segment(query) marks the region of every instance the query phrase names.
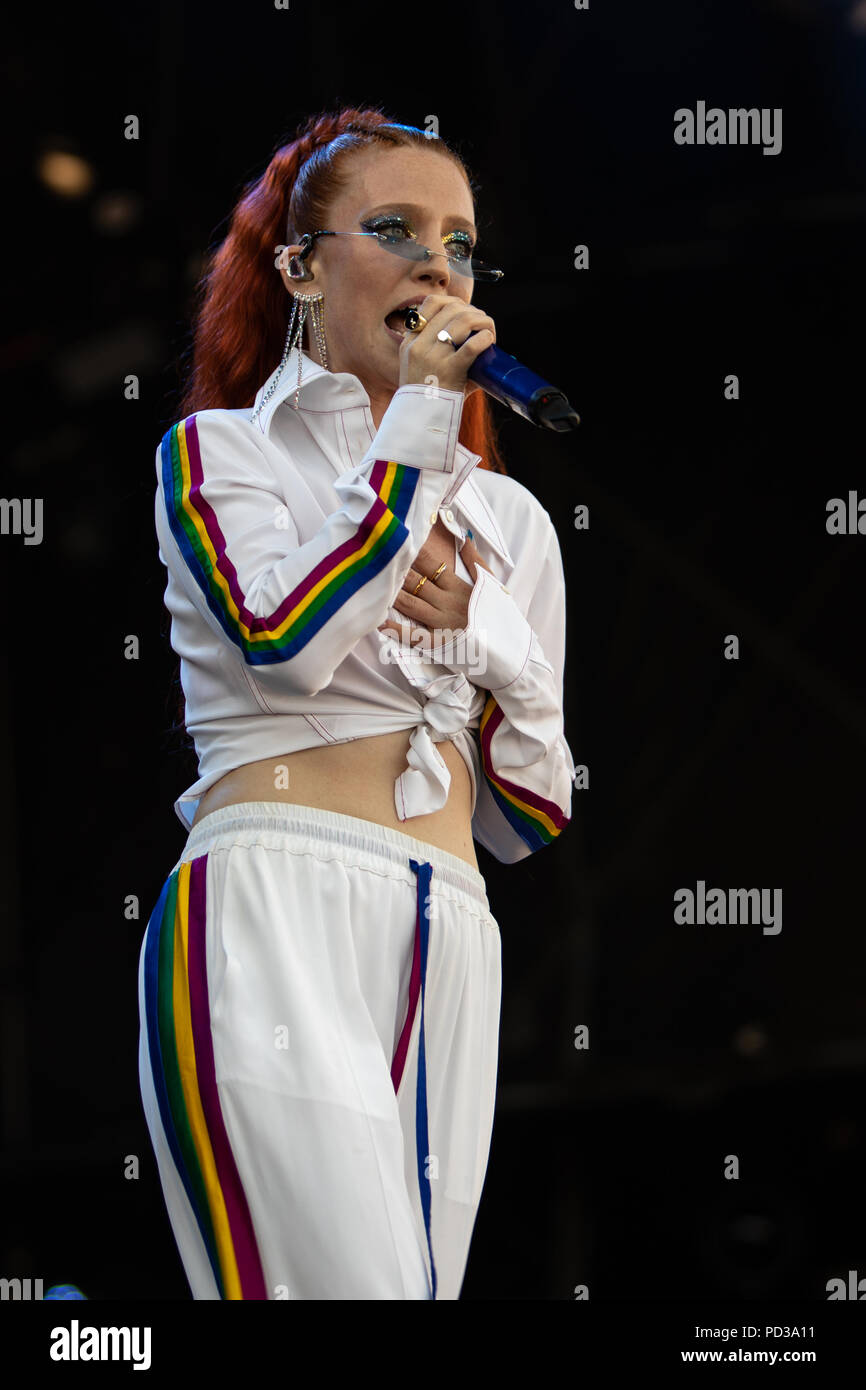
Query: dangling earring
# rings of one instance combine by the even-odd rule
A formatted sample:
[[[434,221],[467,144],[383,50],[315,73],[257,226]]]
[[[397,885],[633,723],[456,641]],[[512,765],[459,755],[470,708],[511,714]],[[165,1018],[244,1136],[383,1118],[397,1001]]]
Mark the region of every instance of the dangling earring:
[[[322,366],[328,370],[327,351],[324,329],[324,294],[321,292],[310,294],[295,292],[292,314],[284,354],[284,362],[293,347],[298,346],[298,380],[293,409],[298,410],[302,368],[302,345],[303,327],[309,312]],[[292,342],[293,326],[297,319],[297,329],[295,337]],[[298,307],[299,300],[301,307],[298,314]]]
[[[302,372],[302,342],[303,328],[309,312],[323,369],[328,369],[327,350],[324,328],[324,294],[320,292],[311,294],[295,291],[292,296],[293,303],[284,350],[277,372],[271,385],[251,418],[254,421],[274,393],[289,356],[294,347],[298,346],[298,380],[293,408],[298,411]],[[313,279],[296,256],[292,256],[288,266],[288,273],[292,279]],[[303,275],[295,274],[292,262],[299,262]],[[287,251],[284,247],[277,265],[284,265]]]

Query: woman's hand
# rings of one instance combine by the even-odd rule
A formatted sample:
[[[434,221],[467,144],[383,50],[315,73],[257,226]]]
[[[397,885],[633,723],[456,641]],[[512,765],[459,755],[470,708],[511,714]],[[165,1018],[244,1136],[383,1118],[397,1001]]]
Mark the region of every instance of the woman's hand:
[[[473,580],[473,585],[468,584],[451,570],[446,569],[433,581],[432,576],[442,561],[434,562],[432,552],[425,555],[426,545],[419,551],[392,606],[405,618],[402,630],[389,618],[378,630],[394,632],[405,643],[416,647],[429,648],[439,630],[455,632],[465,629],[468,619],[468,607],[479,565],[491,572],[482,560],[473,541],[467,537],[459,552]],[[417,595],[413,593],[425,574],[427,578]]]
[[[399,384],[424,383],[432,376],[442,390],[463,390],[467,396],[480,387],[466,380],[468,371],[478,356],[496,341],[495,324],[491,317],[459,297],[431,294],[417,308],[429,322],[418,331],[406,331],[400,347],[400,371]],[[451,334],[454,344],[437,340],[437,333],[444,328]]]

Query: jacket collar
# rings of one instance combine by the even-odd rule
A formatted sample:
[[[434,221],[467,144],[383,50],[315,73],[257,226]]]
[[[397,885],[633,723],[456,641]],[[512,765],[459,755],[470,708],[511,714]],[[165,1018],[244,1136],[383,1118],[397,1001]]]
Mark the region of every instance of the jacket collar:
[[[320,422],[323,416],[332,415],[335,435],[340,412],[359,408],[365,412],[367,428],[363,433],[371,439],[374,433],[369,397],[359,378],[353,373],[328,371],[301,350],[301,383],[298,398],[300,414],[311,410]],[[473,469],[458,488],[449,505],[459,516],[463,525],[469,529],[498,556],[508,575],[515,566],[507,542],[485,497],[474,481]],[[292,348],[272,395],[253,422],[254,427],[267,436],[277,409],[298,390],[298,348]],[[475,455],[458,442],[456,446],[455,473],[464,472]],[[253,415],[277,377],[278,367],[259,389],[251,410]],[[357,458],[352,452],[352,464],[359,464],[370,443],[368,438]],[[336,463],[337,472],[342,471],[342,464]]]

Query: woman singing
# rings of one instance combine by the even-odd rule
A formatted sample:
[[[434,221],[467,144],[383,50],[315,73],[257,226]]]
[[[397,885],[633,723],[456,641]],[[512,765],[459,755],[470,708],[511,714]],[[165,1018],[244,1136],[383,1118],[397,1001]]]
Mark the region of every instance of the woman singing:
[[[472,304],[474,281],[501,277],[477,258],[474,197],[467,167],[443,141],[370,110],[350,109],[312,119],[245,191],[203,278],[190,384],[178,419],[157,447],[156,533],[199,778],[174,804],[189,837],[155,904],[142,943],[139,976],[141,1091],[168,1213],[194,1299],[457,1299],[487,1167],[493,1121],[500,1003],[500,937],[474,853],[473,838],[507,864],[549,843],[569,821],[574,764],[563,733],[564,583],[557,535],[548,513],[526,488],[500,470],[485,395],[466,378],[473,361],[497,338],[493,318]]]

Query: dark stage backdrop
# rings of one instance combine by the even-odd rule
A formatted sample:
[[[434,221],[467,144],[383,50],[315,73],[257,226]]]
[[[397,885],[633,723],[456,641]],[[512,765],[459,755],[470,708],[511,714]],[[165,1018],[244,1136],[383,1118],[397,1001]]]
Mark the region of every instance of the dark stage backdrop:
[[[863,798],[866,753],[863,640],[866,474],[863,451],[863,252],[866,211],[866,5],[842,0],[456,6],[162,4],[39,8],[4,53],[7,202],[4,477],[2,703],[2,1276],[76,1283],[90,1299],[190,1298],[165,1212],[138,1092],[136,963],[147,918],[184,839],[171,805],[196,768],[170,729],[173,665],[153,523],[154,448],[178,414],[178,354],[186,345],[193,282],[241,190],[308,113],[348,104],[382,104],[394,120],[439,126],[478,178],[482,242],[507,278],[474,296],[496,319],[499,344],[562,388],[583,418],[578,432],[556,437],[495,406],[508,470],[543,502],[557,527],[567,580],[566,738],[585,776],[560,839],[515,866],[478,854],[502,937],[504,984],[497,1107],[488,1173],[462,1296],[466,1299],[632,1300],[826,1298],[827,1280],[866,1268],[862,1189],[866,1068]],[[676,893],[762,889],[772,921],[679,922]],[[8,502],[42,498],[42,533],[29,544]],[[711,111],[756,110],[755,128],[715,123],[727,143],[702,140]],[[844,503],[844,530],[832,531],[832,498]]]

